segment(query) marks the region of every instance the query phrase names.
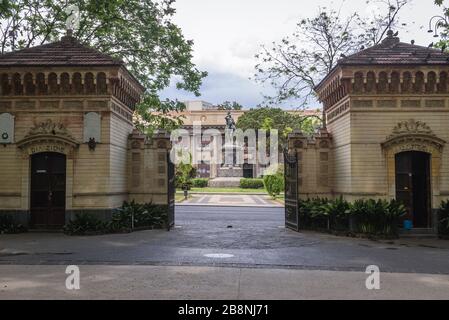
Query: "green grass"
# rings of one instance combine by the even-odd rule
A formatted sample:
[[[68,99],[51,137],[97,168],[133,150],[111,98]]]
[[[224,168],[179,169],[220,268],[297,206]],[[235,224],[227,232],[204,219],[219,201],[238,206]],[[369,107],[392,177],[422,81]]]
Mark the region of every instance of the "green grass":
[[[181,202],[185,200],[185,198],[183,194],[184,193],[178,193],[178,191],[175,195],[175,202]]]
[[[203,193],[243,193],[241,194],[248,193],[266,193],[266,190],[262,188],[260,189],[245,189],[237,187],[227,188],[219,188],[207,187],[205,188],[193,188],[188,192]],[[182,193],[183,191],[178,189],[177,191],[178,193]]]

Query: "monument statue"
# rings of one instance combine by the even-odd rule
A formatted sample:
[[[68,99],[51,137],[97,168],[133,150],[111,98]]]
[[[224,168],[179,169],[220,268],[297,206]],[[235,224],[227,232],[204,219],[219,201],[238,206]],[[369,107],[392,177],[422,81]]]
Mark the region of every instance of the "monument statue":
[[[226,124],[226,129],[234,131],[236,130],[236,127],[234,119],[233,119],[230,110],[227,114],[226,118],[225,116]]]

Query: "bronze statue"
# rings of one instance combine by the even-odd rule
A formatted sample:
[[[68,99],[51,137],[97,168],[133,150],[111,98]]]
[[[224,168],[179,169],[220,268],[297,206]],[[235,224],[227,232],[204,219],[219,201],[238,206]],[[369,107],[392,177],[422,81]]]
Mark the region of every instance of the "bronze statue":
[[[233,119],[230,110],[227,114],[226,118],[225,116],[226,124],[226,129],[234,131],[235,129],[236,131],[236,127],[234,119]]]

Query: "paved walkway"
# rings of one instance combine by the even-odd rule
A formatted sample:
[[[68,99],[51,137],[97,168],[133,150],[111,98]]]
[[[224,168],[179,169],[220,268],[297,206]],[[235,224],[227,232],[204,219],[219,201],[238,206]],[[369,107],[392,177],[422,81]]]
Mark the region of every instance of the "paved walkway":
[[[115,234],[96,236],[68,236],[61,234],[41,233],[32,233],[12,235],[0,235],[0,265],[30,265],[35,264],[46,265],[59,264],[100,265],[129,264],[171,266],[210,266],[276,268],[311,270],[346,271],[364,271],[367,265],[378,265],[383,272],[434,274],[442,274],[449,275],[449,241],[400,239],[393,241],[372,241],[365,239],[356,239],[309,232],[298,233],[284,228],[284,208],[187,206],[176,206],[176,228],[169,232],[162,230],[152,230],[123,234]]]
[[[123,298],[148,299],[304,299],[310,298],[371,299],[429,299],[449,299],[449,241],[422,239],[401,239],[393,241],[374,241],[333,236],[309,232],[298,233],[284,228],[284,208],[250,207],[176,206],[176,228],[169,232],[162,230],[150,230],[131,233],[94,236],[68,236],[58,233],[31,233],[12,235],[0,235],[0,299],[31,298],[54,299],[78,298],[89,299]],[[66,265],[79,265],[81,273],[81,291],[67,291],[65,287],[65,269]],[[365,287],[367,265],[378,265],[381,272],[381,290],[371,291]]]
[[[283,205],[278,202],[273,200],[267,195],[253,195],[229,194],[225,195],[221,194],[192,194],[190,198],[181,202],[182,205],[190,205],[213,206],[239,206],[262,207],[283,207]]]
[[[380,290],[367,290],[365,284],[367,274],[358,272],[276,269],[193,267],[130,266],[80,265],[80,290],[67,290],[65,286],[66,276],[66,266],[38,266],[22,265],[20,266],[0,266],[0,299],[177,299],[193,299],[197,300],[218,299],[277,299],[281,300],[294,299],[449,299],[449,276],[445,275],[389,273],[380,273]]]

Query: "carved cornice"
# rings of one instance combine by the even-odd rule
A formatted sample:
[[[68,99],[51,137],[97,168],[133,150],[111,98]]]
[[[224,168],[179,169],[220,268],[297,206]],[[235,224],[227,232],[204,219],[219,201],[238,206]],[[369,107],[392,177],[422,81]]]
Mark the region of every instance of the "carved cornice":
[[[425,123],[421,121],[416,121],[413,119],[409,119],[411,120],[399,122],[393,129],[391,135],[387,137],[386,141],[382,143],[382,148],[390,148],[402,144],[410,144],[411,146],[428,145],[432,146],[441,152],[446,142],[446,141],[437,137],[430,127]]]

